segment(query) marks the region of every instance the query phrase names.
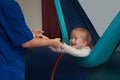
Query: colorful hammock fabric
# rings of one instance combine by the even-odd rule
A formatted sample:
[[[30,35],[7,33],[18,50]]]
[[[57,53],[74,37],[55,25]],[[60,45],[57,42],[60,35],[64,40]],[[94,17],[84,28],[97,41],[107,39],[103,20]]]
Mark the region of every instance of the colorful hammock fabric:
[[[73,57],[77,63],[81,65],[81,66],[88,67],[95,67],[107,61],[111,56],[120,40],[120,28],[119,30],[120,26],[120,12],[118,12],[118,13],[111,23],[101,37],[97,42],[94,47],[90,53],[91,54],[86,57]],[[65,21],[63,13],[61,6],[60,0],[54,0],[54,1],[56,8],[56,9],[58,16],[60,27],[62,34],[63,41],[68,44],[69,44],[68,34],[66,24],[68,23],[65,23]]]

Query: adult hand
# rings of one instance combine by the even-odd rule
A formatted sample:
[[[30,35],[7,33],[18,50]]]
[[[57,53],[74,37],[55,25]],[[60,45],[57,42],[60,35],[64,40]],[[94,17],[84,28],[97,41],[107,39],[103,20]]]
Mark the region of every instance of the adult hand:
[[[45,32],[39,29],[34,29],[33,31],[32,29],[33,36],[37,38],[41,37],[41,35]]]
[[[39,38],[46,39],[50,39],[46,36],[41,34]]]

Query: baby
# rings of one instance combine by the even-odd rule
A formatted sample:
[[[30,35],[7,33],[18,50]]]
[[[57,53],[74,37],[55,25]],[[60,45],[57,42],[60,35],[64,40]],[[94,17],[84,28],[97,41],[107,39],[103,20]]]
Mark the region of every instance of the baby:
[[[91,50],[90,46],[88,45],[91,45],[91,36],[89,31],[83,28],[79,28],[81,27],[77,28],[76,28],[72,30],[70,38],[70,45],[65,44],[67,43],[62,43],[60,44],[60,48],[58,49],[54,49],[56,48],[51,47],[49,48],[56,52],[68,53],[69,54],[76,57],[84,57],[88,56]]]

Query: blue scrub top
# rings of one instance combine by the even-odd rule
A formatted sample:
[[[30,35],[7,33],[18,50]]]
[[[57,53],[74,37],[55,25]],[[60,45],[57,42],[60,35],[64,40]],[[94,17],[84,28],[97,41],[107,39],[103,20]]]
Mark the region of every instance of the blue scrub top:
[[[33,36],[30,30],[26,24],[24,18],[23,14],[18,4],[13,0],[0,0],[0,80],[24,80],[24,76],[25,74],[24,70],[25,66],[24,61],[24,57],[26,49],[22,48],[21,45],[23,43],[32,39],[33,37]]]

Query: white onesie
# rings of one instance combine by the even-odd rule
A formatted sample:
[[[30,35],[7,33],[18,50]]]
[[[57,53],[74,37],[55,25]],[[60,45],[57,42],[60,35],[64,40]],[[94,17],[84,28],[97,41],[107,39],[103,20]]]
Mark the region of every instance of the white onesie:
[[[84,57],[88,56],[91,50],[89,46],[85,46],[79,49],[77,49],[68,45],[65,43],[64,42],[63,47],[62,49],[56,49],[52,47],[50,47],[50,49],[56,52],[68,53],[69,54],[76,57]]]

